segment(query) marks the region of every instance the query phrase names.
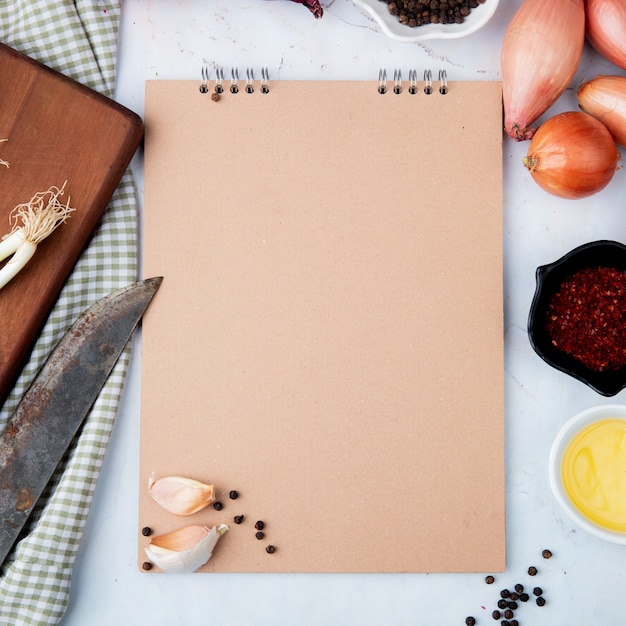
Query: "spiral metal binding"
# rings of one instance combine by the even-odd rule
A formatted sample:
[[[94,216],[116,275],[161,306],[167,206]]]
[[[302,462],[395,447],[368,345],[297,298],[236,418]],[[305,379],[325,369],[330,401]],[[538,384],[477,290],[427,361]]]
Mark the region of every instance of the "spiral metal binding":
[[[201,72],[200,92],[204,94],[209,92],[209,87],[210,73],[207,65],[203,65]],[[217,95],[224,93],[224,69],[217,66],[214,90]],[[251,94],[255,92],[255,80],[253,68],[247,68],[245,82],[244,91]],[[238,68],[232,68],[230,82],[229,91],[234,94],[239,93],[240,89],[239,83],[240,81]],[[266,94],[270,92],[269,79],[269,70],[264,66],[261,70],[260,92]]]
[[[381,94],[385,94],[387,90],[387,76],[386,71],[385,69],[381,69],[380,71],[379,69],[379,80],[378,93]]]
[[[246,93],[254,93],[254,85],[253,87],[254,76],[253,69],[251,68],[247,68],[246,71],[246,84],[245,89]]]
[[[216,80],[215,91],[218,95],[219,94],[223,93],[224,89],[223,88],[224,73],[222,68],[218,66],[216,73]]]
[[[408,75],[408,93],[413,95],[418,93],[418,86],[417,71],[414,69],[410,69]],[[423,90],[426,95],[431,95],[434,91],[432,72],[429,68],[424,71],[424,86]],[[393,94],[401,94],[403,90],[402,74],[400,69],[395,69],[393,76]],[[446,70],[440,70],[438,75],[439,85],[439,93],[443,95],[447,94],[449,90]],[[387,92],[387,73],[385,69],[379,69],[378,94],[384,94]]]
[[[269,93],[269,70],[265,67],[261,69],[261,93],[265,94]]]
[[[409,87],[408,89],[409,93],[413,95],[417,93],[417,72],[414,68],[409,71]]]
[[[201,73],[201,83],[200,88],[199,88],[201,93],[207,93],[208,91],[208,87],[209,73],[208,69],[205,64],[202,68]]]
[[[424,92],[428,95],[432,94],[432,74],[431,70],[425,70],[424,73],[424,81],[425,83]]]
[[[439,79],[440,85],[439,92],[443,95],[447,94],[448,92],[447,74],[446,70],[440,70],[439,73]]]

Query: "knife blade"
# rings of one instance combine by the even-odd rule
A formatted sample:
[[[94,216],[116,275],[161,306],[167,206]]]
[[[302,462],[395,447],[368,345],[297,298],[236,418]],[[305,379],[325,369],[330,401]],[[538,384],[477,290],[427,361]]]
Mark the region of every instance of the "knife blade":
[[[155,277],[131,284],[100,299],[83,312],[64,335],[21,400],[0,437],[0,565],[5,560],[42,493],[96,399],[125,346],[162,281],[162,277]]]

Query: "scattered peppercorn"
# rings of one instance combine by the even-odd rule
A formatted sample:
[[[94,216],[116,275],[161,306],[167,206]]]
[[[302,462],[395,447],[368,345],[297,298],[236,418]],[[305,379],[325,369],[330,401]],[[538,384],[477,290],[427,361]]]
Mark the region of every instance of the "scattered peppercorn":
[[[260,520],[255,523],[255,528],[258,530],[263,530],[265,526],[264,522]]]
[[[152,569],[153,566],[152,563],[146,561],[142,563],[142,568],[144,571],[148,571]]]
[[[230,499],[236,500],[239,496],[238,492],[235,490],[231,490],[229,494]]]
[[[485,579],[486,584],[492,584],[496,581],[495,580],[494,576],[491,575],[487,575]]]
[[[508,620],[504,620],[501,622],[501,626],[511,626],[509,621]]]
[[[211,100],[215,102],[219,101],[220,97],[220,94],[217,92],[213,92],[211,95]]]
[[[518,604],[514,601],[510,601],[508,604],[508,608],[512,610],[513,611],[517,610],[518,606]]]
[[[528,569],[528,574],[531,576],[533,576],[537,575],[538,571],[536,567],[532,566],[531,565]]]
[[[476,622],[476,619],[472,616],[468,616],[465,620],[465,624],[468,626],[475,626]]]
[[[571,356],[593,371],[616,370],[626,365],[626,334],[623,329],[626,321],[626,273],[620,269],[608,267],[582,268],[563,281],[549,303],[546,319],[546,329],[554,346],[559,350]]]
[[[500,619],[501,615],[501,612],[498,610],[494,610],[492,613],[492,617],[495,621],[496,620]]]
[[[541,596],[543,593],[543,591],[541,587],[534,587],[533,592],[534,595],[537,596]]]
[[[270,554],[274,553],[276,551],[276,547],[272,545],[268,545],[266,548],[266,552]]]
[[[235,524],[241,524],[244,520],[244,515],[237,515],[235,516],[234,516],[233,520]]]
[[[524,592],[520,594],[520,601],[524,602],[528,602],[529,598],[529,594]]]
[[[512,592],[510,596],[510,599],[513,601],[515,601],[519,599],[519,594],[516,592]]]
[[[508,606],[508,602],[504,599],[500,599],[497,604],[498,608],[502,609],[506,609]]]
[[[255,534],[255,536],[258,540],[262,540],[265,536],[263,532],[259,531]]]
[[[510,590],[508,589],[502,589],[500,593],[501,598],[506,598],[510,597]]]
[[[514,620],[516,619],[512,620],[511,619],[510,626],[519,626],[519,624],[518,620]]]
[[[143,536],[149,537],[152,533],[152,529],[151,528],[146,526],[147,527],[143,527],[141,532]]]
[[[541,607],[545,605],[546,603],[546,602],[543,596],[539,596],[536,600],[536,604]]]
[[[513,611],[509,609],[507,609],[504,613],[504,617],[507,619],[512,619],[514,615]]]
[[[213,506],[215,510],[219,511],[223,509],[223,504],[219,501],[215,501],[217,502],[214,502]]]
[[[542,551],[542,555],[544,559],[550,559],[553,555],[553,554],[549,549],[545,549]]]
[[[519,583],[515,585],[515,588],[516,592],[521,593],[524,591],[524,586],[521,584]]]

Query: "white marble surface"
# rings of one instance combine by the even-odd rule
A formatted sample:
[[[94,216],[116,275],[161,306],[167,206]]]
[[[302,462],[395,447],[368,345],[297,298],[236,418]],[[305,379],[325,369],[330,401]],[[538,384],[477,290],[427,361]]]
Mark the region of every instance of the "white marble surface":
[[[144,576],[136,568],[139,413],[139,345],[138,339],[123,401],[75,568],[72,595],[63,626],[109,626],[116,623],[162,625],[275,625],[463,625],[466,615],[476,615],[479,624],[489,624],[499,589],[521,581],[528,584],[527,567],[535,564],[541,571],[535,582],[544,588],[547,606],[523,605],[517,616],[521,624],[537,626],[597,624],[616,626],[626,623],[621,599],[626,583],[626,547],[605,543],[579,530],[562,514],[549,491],[547,465],[550,445],[561,425],[573,414],[595,404],[624,401],[626,391],[611,399],[603,398],[580,383],[548,367],[532,351],[526,333],[526,319],[535,284],[535,267],[556,259],[580,243],[604,237],[625,241],[625,172],[619,171],[608,189],[586,200],[566,201],[547,196],[532,181],[520,162],[527,146],[507,140],[503,142],[504,178],[506,437],[508,567],[492,587],[485,584],[481,573],[466,575],[238,575]],[[203,62],[229,67],[268,66],[272,77],[283,79],[377,79],[379,67],[409,69],[446,68],[449,79],[499,79],[500,48],[505,28],[521,0],[504,0],[487,28],[465,39],[408,44],[388,40],[365,13],[349,0],[322,0],[326,16],[317,21],[301,6],[282,0],[123,0],[117,99],[142,115],[144,80],[158,78],[198,78]],[[551,111],[576,108],[574,85],[599,73],[621,73],[586,47],[580,70],[571,88]],[[142,159],[139,153],[134,161],[140,201],[143,197]],[[384,522],[384,508],[374,503],[371,512]],[[556,555],[546,562],[539,553],[548,546]],[[376,550],[375,536],[369,549]]]

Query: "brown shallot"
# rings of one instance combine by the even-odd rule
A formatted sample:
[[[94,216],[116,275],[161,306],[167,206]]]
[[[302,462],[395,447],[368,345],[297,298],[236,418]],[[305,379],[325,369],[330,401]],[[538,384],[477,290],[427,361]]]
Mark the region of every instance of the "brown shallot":
[[[587,39],[594,49],[607,59],[622,69],[626,69],[626,2],[622,0],[585,0],[586,24],[586,31]]]
[[[554,115],[541,125],[530,142],[527,154],[523,161],[535,181],[547,192],[558,197],[569,199],[577,199],[589,196],[603,189],[612,179],[616,170],[620,155],[614,140],[607,128],[595,118],[583,112],[571,111]]]
[[[613,136],[616,142],[626,147],[626,77],[622,76],[611,75],[609,76],[599,76],[585,83],[578,89],[577,96],[580,108],[600,121],[606,126]]]
[[[505,131],[516,141],[531,139],[536,129],[532,125],[563,93],[574,77],[582,56],[585,32],[585,17],[583,0],[525,0],[513,17],[506,30],[501,53],[501,64]]]

